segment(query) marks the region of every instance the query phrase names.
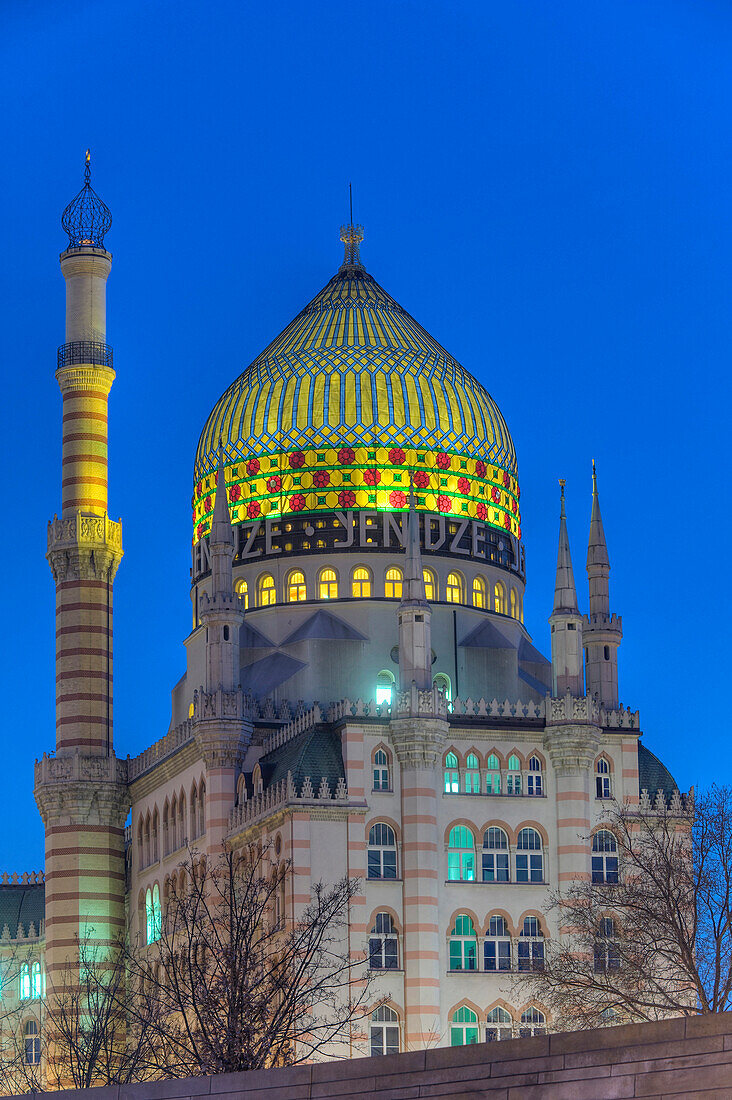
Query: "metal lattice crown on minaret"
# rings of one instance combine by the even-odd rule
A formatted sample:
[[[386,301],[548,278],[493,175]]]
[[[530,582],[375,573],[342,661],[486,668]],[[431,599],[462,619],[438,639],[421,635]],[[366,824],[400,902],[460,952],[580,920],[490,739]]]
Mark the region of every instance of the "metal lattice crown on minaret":
[[[103,249],[105,235],[111,227],[112,217],[110,210],[91,187],[90,178],[90,151],[86,150],[85,181],[83,187],[64,210],[61,221],[63,229],[68,235],[70,248],[89,246]]]

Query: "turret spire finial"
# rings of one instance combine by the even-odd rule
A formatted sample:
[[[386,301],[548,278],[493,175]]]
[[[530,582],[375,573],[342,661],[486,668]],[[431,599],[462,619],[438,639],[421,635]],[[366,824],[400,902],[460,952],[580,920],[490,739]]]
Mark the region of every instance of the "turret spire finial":
[[[85,247],[104,248],[104,237],[111,227],[112,217],[110,210],[91,187],[90,148],[85,151],[84,184],[79,192],[63,211],[61,223],[69,238],[69,248],[81,248]]]
[[[362,224],[354,224],[353,217],[353,202],[352,185],[349,181],[349,204],[350,220],[348,225],[342,225],[340,229],[340,238],[345,247],[344,261],[339,270],[350,269],[362,269],[359,246],[364,238],[364,229]]]

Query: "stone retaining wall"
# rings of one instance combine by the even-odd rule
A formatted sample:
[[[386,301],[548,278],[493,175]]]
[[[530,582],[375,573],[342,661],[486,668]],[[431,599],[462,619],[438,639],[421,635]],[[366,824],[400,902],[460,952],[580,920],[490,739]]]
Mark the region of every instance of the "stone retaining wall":
[[[454,1048],[443,1048],[371,1059],[358,1059],[289,1068],[94,1090],[95,1100],[187,1100],[207,1095],[217,1100],[414,1100],[431,1097],[459,1100],[607,1100],[638,1097],[647,1100],[688,1097],[698,1100],[732,1100],[732,1013],[673,1020]],[[82,1092],[56,1093],[60,1100],[81,1100]]]

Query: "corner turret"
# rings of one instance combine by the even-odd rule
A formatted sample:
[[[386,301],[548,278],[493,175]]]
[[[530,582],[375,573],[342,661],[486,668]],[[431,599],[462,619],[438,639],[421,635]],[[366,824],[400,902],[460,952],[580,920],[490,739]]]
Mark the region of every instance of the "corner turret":
[[[431,608],[426,600],[419,531],[419,520],[415,509],[413,492],[410,485],[409,508],[402,598],[398,610],[399,636],[399,658],[400,692],[409,692],[413,682],[419,691],[430,690],[432,686],[431,663]]]
[[[582,657],[582,629],[583,619],[578,609],[576,591],[565,515],[565,480],[560,478],[560,521],[557,566],[553,610],[549,620],[551,630],[552,693],[553,697],[563,697],[568,693],[577,697],[584,696]]]
[[[219,444],[217,486],[209,542],[211,562],[211,595],[204,594],[201,609],[201,622],[206,631],[206,692],[213,692],[217,690],[232,691],[239,687],[239,634],[243,619],[242,599],[233,592],[233,575],[234,535],[228,505],[223,447]]]
[[[615,709],[618,705],[618,683],[617,650],[622,638],[622,618],[610,612],[609,589],[610,563],[600,509],[595,463],[593,459],[593,499],[587,557],[587,571],[589,583],[589,615],[584,617],[582,626],[586,668],[586,686],[588,695],[599,700],[600,704],[609,709]]]

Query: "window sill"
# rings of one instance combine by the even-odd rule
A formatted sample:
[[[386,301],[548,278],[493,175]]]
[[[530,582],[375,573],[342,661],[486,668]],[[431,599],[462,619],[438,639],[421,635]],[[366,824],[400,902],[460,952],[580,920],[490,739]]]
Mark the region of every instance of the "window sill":
[[[381,788],[372,788],[371,793],[374,794],[388,794],[390,795],[394,793],[394,790],[391,788],[387,789]]]
[[[369,877],[367,876],[365,880],[368,883],[399,883],[403,881],[401,878],[395,878]]]
[[[465,791],[459,792],[449,792],[445,791],[442,796],[453,798],[460,797],[477,798],[475,797],[496,798],[509,798],[514,799],[518,798],[537,799],[545,799],[548,797],[546,793],[538,794],[529,794],[525,792],[518,793],[500,792],[469,792]],[[606,801],[613,799],[602,799]]]
[[[514,880],[506,881],[459,880],[449,879],[444,881],[446,885],[469,886],[496,886],[500,887],[515,886],[523,887],[530,886],[534,886],[539,887],[548,885],[548,880],[526,882],[522,882]]]

